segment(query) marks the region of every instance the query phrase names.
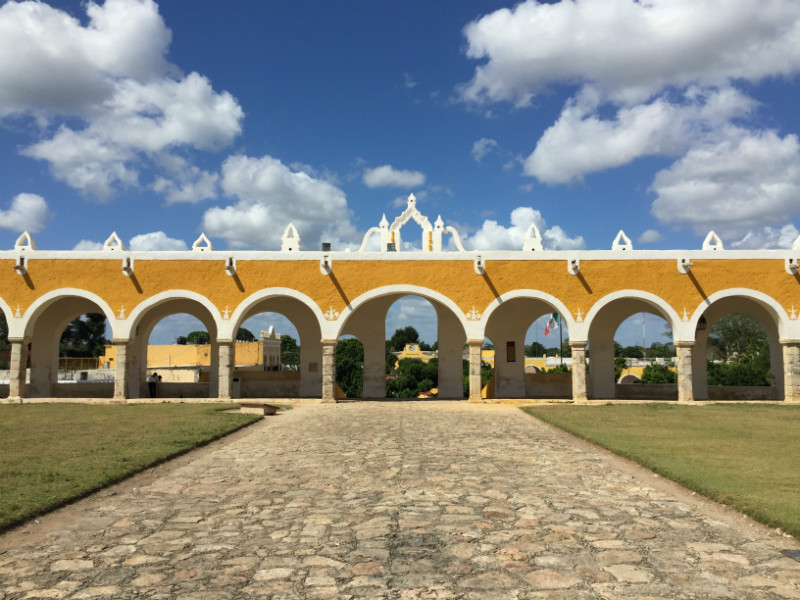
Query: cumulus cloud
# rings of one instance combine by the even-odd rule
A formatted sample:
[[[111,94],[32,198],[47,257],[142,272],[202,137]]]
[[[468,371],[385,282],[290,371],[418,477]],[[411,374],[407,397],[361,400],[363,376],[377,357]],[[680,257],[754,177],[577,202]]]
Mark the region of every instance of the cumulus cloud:
[[[474,142],[471,152],[471,155],[476,162],[480,162],[487,154],[497,149],[498,143],[496,140],[488,138],[482,138]]]
[[[103,250],[103,243],[90,240],[82,239],[71,250],[78,251],[99,251]]]
[[[532,154],[525,161],[524,172],[546,183],[567,183],[588,173],[626,164],[639,157],[647,155],[662,155],[673,156],[684,152],[699,140],[712,137],[732,119],[746,115],[754,106],[754,101],[731,87],[703,92],[696,88],[689,89],[679,102],[671,102],[665,98],[659,98],[650,103],[620,108],[613,119],[601,119],[597,112],[600,98],[595,90],[587,88],[575,98],[568,101],[557,122],[545,131]]]
[[[800,213],[800,144],[796,135],[788,135],[782,138],[772,131],[752,133],[740,131],[735,136],[715,144],[693,149],[670,167],[657,173],[652,186],[657,197],[652,206],[652,212],[661,222],[675,226],[688,225],[700,236],[713,229],[723,238],[744,240],[750,234],[755,235],[764,227],[782,227],[786,225],[790,215]]]
[[[473,234],[467,237],[464,241],[465,248],[479,250],[522,250],[526,233],[531,224],[535,224],[542,236],[544,250],[560,250],[581,249],[585,248],[585,242],[582,236],[571,238],[558,225],[548,228],[545,220],[539,211],[529,207],[517,207],[510,214],[510,226],[506,227],[493,220],[485,220],[480,228]]]
[[[567,0],[549,4],[528,0],[511,9],[501,9],[474,21],[464,29],[468,57],[479,62],[472,79],[457,89],[462,101],[485,106],[493,102],[508,102],[519,108],[530,106],[537,95],[555,88],[573,90],[557,121],[544,131],[524,163],[524,173],[551,185],[577,181],[587,174],[621,166],[645,156],[664,156],[676,159],[673,165],[657,174],[650,189],[658,196],[650,209],[662,223],[675,227],[688,226],[703,236],[711,227],[749,247],[782,243],[780,232],[800,207],[792,199],[797,190],[797,138],[765,130],[757,117],[758,104],[750,95],[756,89],[743,87],[743,83],[757,84],[766,78],[797,75],[800,69],[800,3],[792,0],[708,0],[703,2],[654,0],[650,2]]]
[[[509,101],[518,106],[528,105],[532,97],[555,84],[592,83],[615,100],[626,103],[640,103],[667,86],[683,87],[693,84],[714,85],[733,79],[756,81],[768,76],[793,74],[800,68],[800,4],[792,0],[709,0],[704,2],[655,0],[647,3],[628,0],[597,2],[588,0],[566,1],[550,4],[528,0],[511,9],[501,9],[468,24],[464,30],[469,58],[481,61],[472,80],[460,88],[461,98],[471,102]]]
[[[157,157],[174,153],[176,149],[211,150],[226,146],[240,133],[243,113],[235,99],[227,92],[216,93],[208,79],[197,73],[184,75],[164,58],[172,36],[151,0],[108,0],[102,5],[86,4],[88,22],[85,26],[64,12],[37,2],[9,2],[0,8],[0,116],[30,116],[47,125],[41,139],[22,150],[25,155],[48,162],[55,177],[86,194],[107,201],[119,186],[137,186],[146,167],[159,167]],[[180,179],[171,186],[161,181],[153,187],[164,191],[171,201],[188,201],[187,182]],[[170,172],[162,173],[160,179],[170,179]]]
[[[36,194],[22,193],[14,197],[8,210],[0,210],[0,228],[8,229],[14,231],[26,231],[33,233],[40,232],[53,217],[44,198]]]
[[[660,241],[663,236],[656,230],[652,229],[648,229],[643,232],[639,237],[637,241],[644,244],[654,243]]]
[[[162,231],[153,232],[137,235],[131,238],[128,249],[134,251],[181,251],[189,249],[185,241],[177,239],[170,238]]]
[[[363,176],[363,180],[366,185],[371,188],[382,187],[392,187],[411,188],[420,186],[424,184],[426,179],[424,174],[418,171],[402,170],[396,170],[390,165],[384,165],[379,167],[365,170]]]
[[[729,245],[733,249],[787,249],[792,248],[794,242],[797,240],[800,233],[794,225],[789,224],[780,228],[774,227],[765,227],[749,231],[742,239],[733,242]]]
[[[350,220],[350,213],[344,192],[329,182],[314,178],[303,172],[293,171],[279,160],[269,156],[259,158],[243,156],[231,156],[223,163],[221,186],[226,195],[238,199],[233,205],[211,208],[204,213],[202,228],[209,235],[224,238],[231,248],[279,249],[281,235],[288,224],[293,223],[301,236],[303,249],[320,248],[320,241],[331,242],[334,248],[354,245],[362,240]]]

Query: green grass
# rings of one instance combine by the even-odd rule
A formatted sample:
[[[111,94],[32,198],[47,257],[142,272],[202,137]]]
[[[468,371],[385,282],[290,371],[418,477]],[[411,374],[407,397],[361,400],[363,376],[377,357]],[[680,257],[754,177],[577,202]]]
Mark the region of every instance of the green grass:
[[[218,438],[257,420],[255,415],[222,413],[232,405],[181,404],[106,405],[53,404],[0,405],[0,532],[125,478],[146,468]]]
[[[697,492],[734,508],[771,527],[778,527],[796,537],[800,536],[800,407],[769,405],[713,405],[696,407],[656,404],[610,405],[594,407],[561,406],[525,408],[526,412],[642,465]]]

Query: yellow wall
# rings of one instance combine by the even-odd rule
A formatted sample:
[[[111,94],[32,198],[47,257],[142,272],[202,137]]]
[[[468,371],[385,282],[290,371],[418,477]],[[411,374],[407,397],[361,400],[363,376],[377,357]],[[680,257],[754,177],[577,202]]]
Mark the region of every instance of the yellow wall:
[[[147,355],[147,368],[192,366],[209,367],[211,363],[211,345],[181,345],[175,344],[173,345],[149,345]],[[238,342],[234,345],[236,366],[260,366],[262,362],[262,342]],[[98,361],[100,368],[106,362],[110,362],[110,368],[114,367],[116,359],[116,347],[108,344],[105,348],[105,356],[99,357]]]
[[[163,291],[179,289],[192,291],[207,297],[222,312],[227,308],[231,311],[252,293],[268,287],[292,288],[312,298],[324,313],[330,307],[340,312],[352,301],[369,290],[388,285],[411,285],[429,288],[448,296],[466,313],[474,307],[481,312],[499,295],[518,289],[536,289],[563,300],[573,316],[579,308],[584,315],[598,299],[621,289],[635,289],[652,293],[664,299],[680,314],[685,307],[692,311],[708,296],[719,290],[744,287],[760,291],[776,299],[788,313],[792,304],[800,306],[798,279],[785,273],[783,259],[722,260],[694,259],[690,276],[679,274],[674,258],[659,260],[581,260],[580,276],[566,275],[565,260],[487,260],[485,276],[475,275],[472,260],[333,260],[333,277],[320,274],[319,260],[238,260],[236,278],[225,274],[222,260],[136,260],[134,276],[127,277],[121,273],[119,256],[107,259],[43,259],[29,253],[28,274],[22,278],[13,270],[13,259],[0,260],[0,296],[14,312],[18,306],[23,313],[42,293],[61,288],[78,288],[96,294],[105,300],[116,314],[123,306],[127,315],[142,301]]]

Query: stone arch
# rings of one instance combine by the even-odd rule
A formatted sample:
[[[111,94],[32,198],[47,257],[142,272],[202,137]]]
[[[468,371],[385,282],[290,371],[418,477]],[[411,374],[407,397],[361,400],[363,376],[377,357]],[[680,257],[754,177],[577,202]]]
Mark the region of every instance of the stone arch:
[[[539,389],[543,383],[525,375],[525,336],[532,323],[538,318],[548,313],[557,312],[562,315],[562,327],[566,327],[571,336],[576,324],[566,307],[560,300],[549,294],[534,289],[523,289],[504,294],[492,302],[482,316],[481,321],[484,336],[489,338],[495,346],[493,390],[495,398],[552,397],[560,396],[571,397],[571,390],[567,388],[558,391]]]
[[[342,335],[354,335],[362,341],[365,353],[363,391],[363,398],[385,397],[385,322],[387,312],[392,304],[404,296],[415,295],[423,298],[432,304],[437,314],[439,358],[439,396],[443,398],[463,398],[463,373],[462,360],[464,344],[467,340],[468,322],[460,307],[444,294],[421,286],[403,285],[391,285],[377,288],[364,293],[353,301],[336,322],[338,327],[325,337],[336,340]]]
[[[60,389],[58,384],[59,368],[59,342],[65,328],[74,318],[87,313],[100,313],[104,315],[114,331],[114,316],[108,304],[96,294],[77,288],[62,288],[45,293],[27,308],[21,319],[10,319],[9,324],[9,337],[31,342],[30,363],[30,384],[27,389],[27,396],[32,397],[48,397],[72,395],[80,392],[73,386],[70,390]],[[105,385],[83,394],[98,397],[107,397],[113,395],[113,385]]]
[[[243,381],[242,392],[245,397],[256,395],[267,397],[281,396],[320,397],[322,392],[322,346],[324,318],[319,306],[305,294],[289,288],[267,288],[257,291],[241,302],[223,323],[220,335],[220,339],[235,339],[237,330],[248,318],[263,312],[272,312],[281,314],[291,321],[298,333],[300,348],[300,363],[296,381],[291,375],[262,376],[258,382],[255,376],[249,378],[252,382]],[[274,382],[282,380],[280,385]]]
[[[712,399],[707,378],[707,365],[708,337],[715,322],[721,318],[733,313],[745,313],[755,318],[765,330],[769,341],[770,359],[770,367],[772,383],[769,390],[752,390],[756,395],[759,391],[771,397],[765,399],[783,400],[785,396],[783,369],[783,354],[780,340],[786,337],[791,325],[784,308],[771,297],[761,292],[747,288],[730,288],[712,294],[698,306],[687,324],[687,329],[693,333],[694,345],[692,355],[692,387],[695,400]],[[705,319],[706,328],[702,330],[696,329],[701,317]]]
[[[588,390],[590,398],[616,398],[616,383],[614,375],[614,337],[618,328],[625,319],[638,312],[647,312],[664,318],[669,324],[675,336],[676,329],[681,323],[680,317],[673,307],[657,295],[636,289],[626,289],[611,293],[597,301],[587,313],[584,323],[586,339],[589,346],[591,368],[588,375]]]
[[[148,368],[148,348],[150,335],[158,322],[170,315],[185,313],[195,317],[206,325],[210,338],[210,365],[207,383],[201,381],[189,389],[179,391],[185,397],[217,397],[219,388],[219,334],[221,319],[218,308],[203,295],[187,290],[171,290],[155,295],[139,303],[131,312],[126,322],[125,340],[129,340],[128,354],[129,384],[129,397],[134,398],[140,397],[143,390]],[[178,387],[171,384],[164,384],[164,396],[178,395],[178,393],[171,394],[169,389]]]

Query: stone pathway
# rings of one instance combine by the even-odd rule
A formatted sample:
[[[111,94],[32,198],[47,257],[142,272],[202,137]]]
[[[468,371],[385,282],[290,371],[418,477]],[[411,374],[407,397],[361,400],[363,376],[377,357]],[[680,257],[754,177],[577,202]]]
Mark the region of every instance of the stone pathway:
[[[633,469],[522,414],[518,409],[454,403],[383,403],[302,406],[266,420],[235,441],[222,443],[143,486],[113,495],[105,492],[68,508],[71,521],[30,543],[24,529],[0,538],[0,599],[49,598],[319,599],[324,598],[461,599],[800,598],[800,564],[780,554],[782,548],[797,548],[796,541],[747,524],[727,525],[717,509],[694,506],[686,494],[674,494],[652,487],[653,475],[640,475]]]

